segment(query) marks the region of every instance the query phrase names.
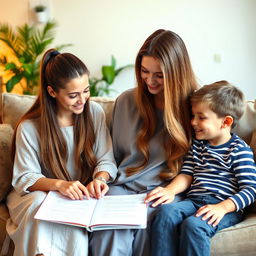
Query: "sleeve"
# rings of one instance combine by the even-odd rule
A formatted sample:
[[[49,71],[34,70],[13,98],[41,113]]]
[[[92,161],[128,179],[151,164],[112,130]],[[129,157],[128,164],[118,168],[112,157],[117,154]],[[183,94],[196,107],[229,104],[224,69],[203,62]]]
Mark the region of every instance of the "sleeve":
[[[117,169],[116,164],[114,158],[113,151],[112,142],[109,131],[106,124],[105,114],[104,111],[100,105],[94,102],[93,103],[91,102],[93,108],[93,112],[92,114],[94,122],[95,136],[96,138],[94,146],[94,152],[96,156],[97,160],[97,165],[94,172],[93,177],[97,173],[101,171],[105,171],[109,173],[110,177],[110,181],[113,181],[116,177],[117,173]]]
[[[113,145],[113,148],[114,156],[118,167],[123,158],[122,151],[119,146],[120,138],[118,138],[119,134],[120,124],[121,119],[120,118],[119,109],[123,109],[124,108],[120,108],[119,101],[120,103],[120,97],[118,97],[115,102],[112,113],[111,128],[111,133]],[[124,115],[126,114],[124,113],[123,113]],[[118,106],[119,104],[119,108]]]
[[[195,162],[194,164],[193,149],[193,144],[190,149],[186,155],[185,155],[181,171],[180,173],[188,175],[193,176],[194,172]]]
[[[256,169],[252,151],[249,147],[244,147],[239,150],[235,151],[233,157],[234,157],[232,166],[238,183],[238,189],[239,191],[229,198],[233,201],[236,206],[237,211],[238,211],[248,206],[254,202],[256,198]]]
[[[15,190],[20,194],[24,194],[29,193],[28,188],[34,184],[39,178],[46,177],[42,173],[39,157],[38,141],[38,137],[36,134],[36,128],[26,123],[22,123],[17,129],[16,138],[16,150],[13,169],[13,173],[12,184]]]

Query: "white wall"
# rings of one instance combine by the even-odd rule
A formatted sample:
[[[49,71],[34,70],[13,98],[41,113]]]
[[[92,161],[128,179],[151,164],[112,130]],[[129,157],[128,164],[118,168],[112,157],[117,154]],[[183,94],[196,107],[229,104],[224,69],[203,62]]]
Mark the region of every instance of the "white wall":
[[[52,17],[59,23],[55,44],[72,43],[72,47],[65,49],[77,55],[87,64],[93,76],[100,76],[100,67],[104,64],[109,64],[111,53],[116,57],[118,66],[134,63],[137,52],[148,35],[158,28],[170,29],[179,34],[186,43],[196,75],[202,84],[209,83],[222,79],[226,79],[241,88],[244,92],[247,99],[256,98],[255,84],[256,80],[256,53],[255,49],[256,41],[255,19],[256,5],[256,0],[136,0],[74,0],[70,1],[58,0],[15,0],[25,4],[37,1],[50,3]],[[119,93],[126,89],[135,86],[134,71],[130,69],[120,74],[113,86]],[[2,2],[16,2],[12,0],[0,0],[1,5],[0,14],[2,20]],[[3,11],[8,12],[14,12],[12,8]],[[214,60],[215,55],[220,62]]]

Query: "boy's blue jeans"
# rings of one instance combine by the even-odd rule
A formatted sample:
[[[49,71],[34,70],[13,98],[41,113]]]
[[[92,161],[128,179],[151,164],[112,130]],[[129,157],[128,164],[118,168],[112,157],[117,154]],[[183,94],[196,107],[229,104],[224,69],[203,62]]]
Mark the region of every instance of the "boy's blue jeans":
[[[216,227],[213,227],[199,217],[195,217],[196,211],[202,206],[209,204],[216,204],[220,202],[220,200],[210,195],[204,195],[186,199],[182,201],[161,206],[158,213],[156,215],[151,227],[151,254],[154,256],[210,256],[210,238],[213,237],[216,232],[220,230],[239,223],[243,219],[243,215],[242,211],[229,213],[225,215]]]

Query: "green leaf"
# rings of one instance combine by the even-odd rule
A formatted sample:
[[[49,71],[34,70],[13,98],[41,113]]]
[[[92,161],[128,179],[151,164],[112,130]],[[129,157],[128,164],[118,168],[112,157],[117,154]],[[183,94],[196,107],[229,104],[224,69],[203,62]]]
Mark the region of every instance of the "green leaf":
[[[16,64],[12,62],[8,63],[5,65],[5,71],[10,70],[17,69]]]
[[[6,72],[10,71],[15,74],[6,84],[7,91],[11,91],[15,84],[23,78],[25,78],[26,84],[24,87],[24,93],[36,93],[38,84],[39,78],[40,62],[42,55],[51,45],[54,39],[55,35],[55,30],[57,23],[53,21],[50,21],[42,26],[31,25],[25,24],[21,26],[17,26],[14,30],[10,25],[4,23],[0,23],[0,41],[6,44],[8,48],[12,51],[19,61],[21,65],[16,64],[16,68],[13,64],[8,63],[6,56],[1,56],[0,61],[0,66],[5,66],[7,65]],[[61,49],[70,45],[68,44],[64,44],[58,47]]]
[[[34,66],[34,65],[30,63],[31,64],[25,64],[22,66],[24,70],[24,72],[26,72],[28,78],[33,72]]]
[[[12,78],[8,80],[6,84],[6,88],[7,92],[11,92],[14,86],[18,83],[19,83],[22,78],[22,76],[23,75],[19,74],[12,77]]]
[[[107,82],[108,84],[112,84],[115,78],[115,71],[113,67],[111,66],[102,66],[102,68],[103,80]]]
[[[117,76],[121,71],[125,69],[134,67],[134,65],[132,64],[130,64],[119,68],[115,70],[115,75]]]
[[[116,60],[114,56],[112,54],[111,57],[111,65],[115,70],[116,64]]]
[[[74,45],[72,44],[60,44],[62,45],[58,45],[54,47],[57,51],[58,49],[58,51],[63,49],[64,48],[69,47]]]

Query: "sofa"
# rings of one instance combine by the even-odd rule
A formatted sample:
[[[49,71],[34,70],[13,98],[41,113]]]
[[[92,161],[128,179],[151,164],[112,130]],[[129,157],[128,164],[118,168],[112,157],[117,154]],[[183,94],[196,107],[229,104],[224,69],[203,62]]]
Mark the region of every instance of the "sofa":
[[[7,255],[9,256],[13,254],[13,243],[5,243],[6,233],[5,225],[9,216],[5,201],[6,196],[11,188],[11,178],[12,174],[10,154],[11,138],[12,138],[13,130],[18,120],[25,111],[31,106],[35,99],[35,96],[19,95],[8,93],[2,93],[0,102],[2,103],[0,107],[2,122],[0,125],[0,249],[2,249],[2,255]],[[218,232],[212,239],[211,256],[256,256],[256,203],[255,203],[246,209],[246,216],[244,221],[236,225]],[[249,144],[250,144],[256,154],[256,100],[251,101],[247,101],[245,113],[234,130],[241,137]],[[114,99],[102,97],[92,97],[91,100],[98,102],[105,110],[108,126],[111,119],[111,113],[114,102]],[[2,248],[3,242],[5,244],[5,248]]]

